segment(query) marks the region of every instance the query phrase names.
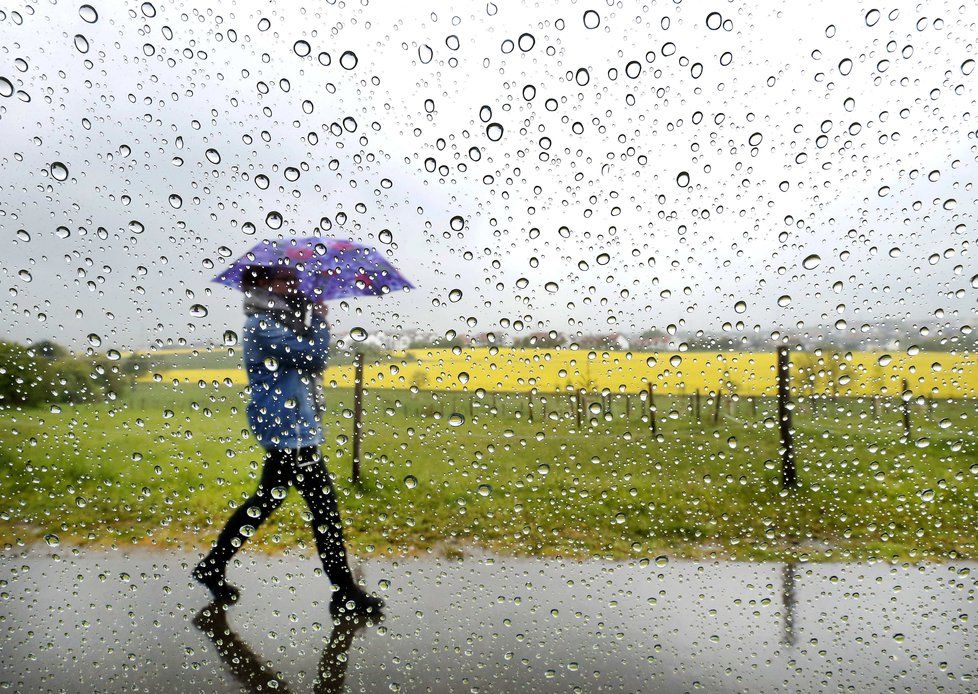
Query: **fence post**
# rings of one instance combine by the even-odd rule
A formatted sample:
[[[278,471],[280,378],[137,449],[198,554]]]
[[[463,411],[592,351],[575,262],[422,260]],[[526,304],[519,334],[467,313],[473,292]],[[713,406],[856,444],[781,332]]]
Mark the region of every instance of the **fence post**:
[[[778,415],[781,447],[782,451],[782,486],[787,489],[797,488],[797,477],[795,465],[793,441],[792,414],[790,396],[790,354],[787,346],[779,346],[777,354],[777,385]]]
[[[909,389],[908,379],[904,378],[902,380],[902,385],[903,391],[901,397],[901,401],[903,425],[906,439],[909,441],[911,434],[910,401],[912,394]]]
[[[533,402],[533,395],[532,391],[528,391],[528,423],[534,423]]]
[[[630,394],[626,392],[625,399],[625,416],[626,422],[630,420],[631,405]]]
[[[694,414],[697,421],[701,421],[701,395],[699,389],[695,389],[694,408]]]
[[[582,426],[583,410],[580,390],[576,390],[574,396],[574,402],[576,417],[576,421],[577,431],[581,430]]]
[[[714,426],[718,425],[721,403],[721,391],[719,387],[716,392],[714,402],[714,407],[713,422]]]
[[[362,426],[363,369],[363,352],[357,352],[355,356],[354,402],[353,454],[352,459],[352,482],[357,485],[361,484],[360,473]]]
[[[656,410],[654,400],[653,384],[649,384],[648,389],[648,406],[650,430],[653,435],[657,435]]]

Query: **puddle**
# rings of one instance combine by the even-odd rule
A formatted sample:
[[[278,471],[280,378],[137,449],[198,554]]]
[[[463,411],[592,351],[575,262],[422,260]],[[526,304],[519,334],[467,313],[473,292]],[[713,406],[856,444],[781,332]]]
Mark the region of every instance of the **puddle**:
[[[712,691],[819,691],[828,689],[944,691],[973,691],[978,647],[973,631],[978,565],[803,564],[670,561],[667,565],[484,557],[455,561],[415,558],[392,562],[370,560],[359,567],[369,588],[381,591],[388,603],[385,621],[354,632],[334,631],[328,612],[329,587],[308,558],[246,554],[229,575],[243,590],[243,599],[226,614],[226,625],[205,611],[207,594],[187,578],[195,555],[144,550],[118,551],[38,547],[7,549],[0,556],[0,622],[3,632],[0,683],[13,690],[121,691],[139,689],[162,690],[383,691]]]

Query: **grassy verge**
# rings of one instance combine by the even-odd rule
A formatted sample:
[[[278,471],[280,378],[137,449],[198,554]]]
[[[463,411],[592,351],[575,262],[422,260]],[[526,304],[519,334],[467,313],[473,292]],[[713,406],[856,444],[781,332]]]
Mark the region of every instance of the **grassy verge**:
[[[795,409],[801,490],[788,495],[780,490],[778,440],[772,402],[724,404],[716,425],[705,400],[702,421],[694,421],[685,398],[658,398],[659,435],[653,438],[635,397],[628,417],[623,399],[616,399],[609,414],[591,402],[580,431],[567,399],[535,400],[534,421],[529,421],[525,396],[488,396],[469,405],[469,396],[381,391],[366,394],[363,488],[349,484],[352,393],[340,390],[330,393],[325,452],[337,481],[348,537],[357,553],[387,555],[434,550],[453,552],[472,544],[505,553],[591,557],[719,556],[749,559],[798,558],[816,561],[874,557],[917,560],[977,556],[974,527],[978,526],[978,460],[974,407],[940,402],[933,411],[915,407],[913,437],[903,441],[899,412],[884,406],[875,418],[870,404],[848,399]],[[124,400],[113,403],[0,413],[0,539],[9,544],[49,536],[48,541],[203,546],[215,536],[231,508],[252,491],[263,456],[247,432],[243,395],[234,388],[141,384]],[[250,543],[266,550],[312,544],[301,500],[294,494]]]

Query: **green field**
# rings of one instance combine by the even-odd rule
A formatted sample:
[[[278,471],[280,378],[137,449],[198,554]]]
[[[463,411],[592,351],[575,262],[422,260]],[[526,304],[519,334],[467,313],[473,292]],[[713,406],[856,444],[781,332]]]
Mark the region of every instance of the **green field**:
[[[351,391],[330,392],[325,452],[337,481],[348,537],[356,553],[392,555],[430,551],[452,554],[476,546],[506,553],[584,557],[718,556],[755,559],[779,557],[818,561],[873,557],[901,559],[975,558],[978,521],[978,457],[975,403],[913,404],[913,435],[905,441],[896,402],[878,402],[876,418],[870,403],[852,399],[795,404],[796,445],[801,489],[783,493],[773,400],[724,402],[715,426],[712,402],[704,398],[701,420],[694,420],[688,398],[657,398],[658,436],[651,435],[643,406],[634,395],[627,418],[625,398],[614,397],[609,413],[592,399],[580,430],[568,399],[535,402],[533,421],[529,421],[526,396],[494,396],[378,391],[366,393],[363,487],[350,484]],[[5,543],[29,542],[48,535],[49,542],[202,546],[215,536],[231,508],[253,489],[262,456],[247,431],[244,396],[235,388],[139,384],[131,394],[114,403],[0,412],[0,534]],[[312,545],[301,499],[294,494],[249,544],[256,549]]]

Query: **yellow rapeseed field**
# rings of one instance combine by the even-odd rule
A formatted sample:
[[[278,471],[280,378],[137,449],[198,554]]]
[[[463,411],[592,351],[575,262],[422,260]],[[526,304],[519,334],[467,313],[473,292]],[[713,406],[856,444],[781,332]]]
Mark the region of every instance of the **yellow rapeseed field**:
[[[718,391],[756,397],[776,395],[776,355],[772,352],[645,352],[557,349],[474,348],[446,349],[417,349],[365,364],[364,385],[368,388],[455,391],[488,391],[556,393],[584,389],[592,392],[635,393],[652,386],[658,394],[714,393]],[[879,352],[792,352],[791,357],[791,385],[795,394],[854,396],[878,394],[891,396],[901,394],[905,378],[913,394],[939,398],[978,398],[978,356],[927,351],[911,355]],[[173,369],[160,374],[165,381],[242,384],[247,380],[241,369]],[[351,387],[354,381],[353,365],[329,367],[323,376],[328,387]]]

